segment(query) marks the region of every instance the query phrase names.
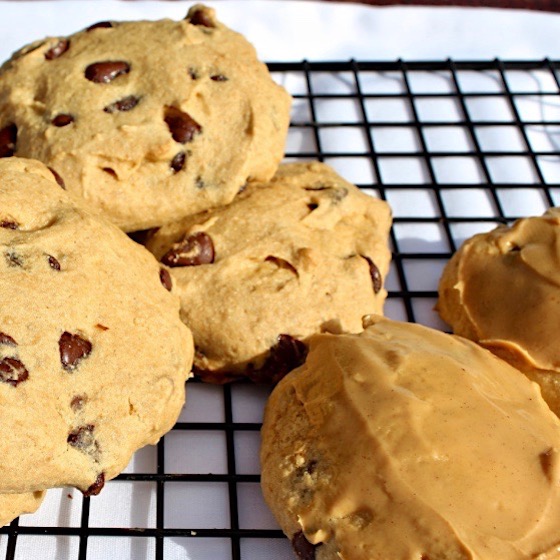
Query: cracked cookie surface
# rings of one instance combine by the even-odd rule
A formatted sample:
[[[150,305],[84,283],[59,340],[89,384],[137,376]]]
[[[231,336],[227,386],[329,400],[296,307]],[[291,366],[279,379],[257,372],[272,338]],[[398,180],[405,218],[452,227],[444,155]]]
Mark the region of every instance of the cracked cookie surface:
[[[179,318],[179,300],[161,274],[162,268],[150,254],[113,225],[76,206],[57,183],[51,171],[39,162],[17,158],[0,159],[0,422],[5,428],[0,444],[0,493],[20,493],[60,486],[76,486],[86,494],[99,493],[105,481],[123,471],[135,449],[155,442],[172,427],[184,403],[184,383],[191,369],[193,348],[191,334]]]
[[[161,262],[169,267],[182,302],[181,317],[191,329],[195,340],[195,372],[207,381],[222,382],[245,376],[257,381],[275,381],[302,362],[306,354],[305,338],[324,329],[333,332],[360,332],[362,315],[381,312],[386,295],[384,284],[389,265],[388,234],[391,222],[390,210],[387,204],[362,192],[323,163],[283,164],[270,182],[250,185],[229,206],[196,215],[161,228],[148,239],[147,246]]]
[[[0,70],[0,157],[15,156],[39,159],[54,170],[72,197],[84,199],[90,208],[98,210],[124,230],[131,231],[157,226],[205,209],[230,202],[248,179],[269,180],[281,160],[289,121],[290,95],[272,80],[265,65],[259,62],[252,46],[244,38],[219,22],[212,9],[196,4],[182,21],[101,22],[71,36],[44,39],[20,49]]]

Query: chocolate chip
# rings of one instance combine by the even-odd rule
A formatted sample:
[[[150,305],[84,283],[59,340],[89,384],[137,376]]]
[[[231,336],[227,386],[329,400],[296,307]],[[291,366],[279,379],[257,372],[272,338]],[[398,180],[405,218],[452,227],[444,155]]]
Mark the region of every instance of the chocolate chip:
[[[304,343],[287,334],[282,334],[278,336],[276,345],[271,348],[269,355],[262,367],[258,369],[248,368],[247,374],[254,382],[263,382],[276,383],[288,373],[303,363],[307,355],[308,349]]]
[[[85,31],[90,32],[94,30],[94,29],[105,28],[111,28],[113,27],[113,23],[109,21],[100,21],[87,27]]]
[[[6,357],[0,363],[0,381],[12,385],[14,387],[28,379],[29,375],[28,371],[20,360],[16,358]]]
[[[136,107],[140,100],[137,96],[130,95],[114,102],[108,105],[103,109],[105,113],[124,112],[129,111],[135,107]]]
[[[59,114],[51,120],[51,124],[52,124],[57,127],[64,127],[70,124],[74,121],[74,117],[72,115],[66,114]]]
[[[54,176],[55,180],[60,187],[64,189],[66,189],[64,181],[62,178],[53,168],[49,167],[48,168]]]
[[[86,497],[94,496],[99,494],[104,486],[105,482],[105,476],[102,471],[97,477],[95,481],[87,490],[82,492],[83,496]]]
[[[205,187],[205,183],[201,177],[199,176],[197,176],[195,181],[195,185],[198,189],[202,189]]]
[[[552,447],[539,454],[539,459],[542,470],[549,482],[552,482],[553,478],[553,471],[554,465],[557,459],[555,450]]]
[[[370,273],[374,291],[377,295],[382,287],[382,277],[380,272],[378,268],[372,260],[368,257],[364,255],[359,255],[363,258],[368,262]]]
[[[94,63],[88,66],[85,71],[85,78],[95,83],[100,83],[104,84],[109,83],[119,76],[130,72],[130,65],[124,61],[103,61]]]
[[[187,236],[179,243],[174,244],[170,250],[162,257],[161,262],[170,267],[196,266],[206,264],[210,264],[214,262],[215,252],[212,239],[206,232],[197,232]]]
[[[288,261],[282,258],[270,255],[265,258],[265,262],[270,262],[274,264],[279,268],[288,270],[297,276],[299,276],[297,269]]]
[[[5,254],[5,256],[8,266],[13,267],[22,267],[23,265],[23,260],[21,256],[14,252],[9,252]]]
[[[225,76],[221,74],[216,74],[218,75],[214,75],[210,76],[210,79],[217,82],[223,82],[228,81],[228,78]]]
[[[298,531],[300,532],[295,533],[292,539],[291,543],[294,551],[298,559],[303,560],[315,560],[315,551],[318,545],[311,544],[306,538],[302,531]]]
[[[70,41],[67,39],[62,39],[44,54],[45,59],[49,61],[53,60],[59,57],[63,54],[69,49],[70,45]]]
[[[118,178],[117,174],[115,170],[109,167],[104,167],[103,166],[102,171],[113,177],[113,179],[118,180]]]
[[[93,453],[98,451],[98,445],[93,433],[95,426],[91,424],[84,425],[77,428],[70,433],[67,438],[67,443],[77,449],[86,453]]]
[[[71,408],[74,412],[76,412],[82,409],[84,405],[87,401],[87,396],[83,395],[77,395],[75,396],[74,396],[70,404]]]
[[[172,279],[170,274],[166,269],[162,268],[161,267],[159,274],[160,281],[163,286],[169,291],[173,290],[172,289]]]
[[[106,331],[109,330],[109,327],[106,326],[99,323],[98,323],[94,326],[97,328],[102,331]]]
[[[10,336],[5,333],[1,332],[0,333],[0,344],[2,344],[12,346],[17,346],[17,342]]]
[[[307,206],[310,212],[311,212],[318,208],[319,204],[318,204],[314,202],[310,202],[312,203],[308,203]]]
[[[18,130],[16,125],[12,123],[6,126],[0,130],[0,158],[6,157],[10,157],[14,155],[16,147],[17,135]]]
[[[188,74],[192,80],[197,80],[199,76],[198,73],[195,68],[191,67],[189,67],[188,72]]]
[[[0,228],[15,230],[19,228],[17,223],[13,221],[3,220],[4,221],[0,221]]]
[[[178,152],[174,157],[171,162],[170,166],[171,168],[174,172],[178,172],[183,169],[186,160],[186,156],[185,152]]]
[[[165,113],[164,119],[174,140],[177,142],[184,144],[192,141],[196,135],[201,134],[202,128],[189,114],[174,107],[167,107]]]
[[[61,363],[66,370],[72,370],[76,368],[79,362],[90,354],[92,350],[92,343],[76,334],[72,334],[68,332],[64,332],[59,339],[59,348]]]
[[[48,261],[49,265],[53,270],[60,271],[61,269],[61,267],[59,261],[54,257],[50,255],[48,255]]]
[[[208,13],[206,9],[197,9],[193,14],[189,13],[188,18],[191,24],[211,28],[215,27],[214,23],[211,18],[210,14]]]

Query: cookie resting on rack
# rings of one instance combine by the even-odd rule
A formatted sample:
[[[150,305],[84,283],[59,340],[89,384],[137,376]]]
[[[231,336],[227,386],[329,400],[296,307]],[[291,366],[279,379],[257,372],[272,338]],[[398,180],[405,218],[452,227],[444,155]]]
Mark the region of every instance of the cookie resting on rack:
[[[314,335],[305,364],[285,377],[272,392],[266,408],[262,432],[261,466],[263,494],[300,560],[370,560],[374,559],[431,560],[524,560],[531,558],[557,558],[560,541],[560,421],[549,409],[535,385],[513,367],[471,341],[416,325],[371,316],[360,335]]]
[[[184,403],[185,381],[191,369],[193,349],[190,332],[179,318],[179,298],[169,291],[173,286],[168,274],[145,249],[132,241],[116,226],[76,206],[57,183],[51,171],[39,162],[17,158],[0,159],[0,423],[4,428],[0,444],[0,493],[22,493],[62,486],[75,486],[87,495],[99,493],[105,481],[118,475],[125,467],[136,449],[155,442],[173,426]]]
[[[513,365],[539,384],[544,398],[555,413],[560,415],[560,350],[556,341],[556,334],[560,326],[560,209],[553,207],[542,216],[519,219],[510,227],[503,225],[489,232],[476,235],[466,241],[454,255],[444,270],[439,286],[438,312],[455,333],[476,341]]]
[[[247,376],[255,381],[276,382],[288,371],[301,363],[306,353],[305,338],[316,332],[360,332],[362,315],[381,312],[387,293],[384,286],[390,260],[388,237],[391,221],[390,209],[385,202],[368,195],[343,179],[324,163],[283,164],[270,182],[250,184],[229,206],[199,214],[160,228],[147,240],[147,246],[162,263],[170,267],[181,302],[181,316],[192,331],[195,343],[195,373],[207,381],[220,383]]]
[[[72,197],[84,197],[89,207],[99,211],[127,232],[157,226],[205,209],[230,202],[248,179],[267,180],[273,175],[282,156],[289,122],[290,95],[273,81],[265,65],[258,60],[254,48],[240,35],[216,20],[214,10],[196,4],[182,21],[101,22],[68,37],[53,37],[32,43],[14,54],[0,69],[0,157],[14,155],[38,159],[54,170]]]
[[[42,502],[45,494],[43,491],[32,492],[19,494],[0,494],[0,527],[8,524],[15,518],[27,513],[33,513],[38,509]]]

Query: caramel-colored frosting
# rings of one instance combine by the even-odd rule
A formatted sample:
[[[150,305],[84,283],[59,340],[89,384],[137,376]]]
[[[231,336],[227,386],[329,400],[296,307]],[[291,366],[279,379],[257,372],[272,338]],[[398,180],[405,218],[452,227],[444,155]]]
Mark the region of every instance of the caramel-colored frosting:
[[[443,318],[452,325],[455,333],[478,341],[504,357],[512,356],[510,361],[521,360],[530,367],[545,370],[560,370],[560,347],[557,342],[560,323],[560,209],[552,209],[540,217],[527,218],[516,221],[512,227],[501,226],[488,233],[477,235],[467,241],[453,259],[442,279],[438,307]]]
[[[263,489],[269,502],[281,494],[273,481],[277,475],[288,499],[282,505],[298,523],[287,528],[290,536],[300,529],[309,542],[317,545],[316,559],[371,560],[460,560],[560,559],[560,422],[542,400],[537,386],[512,367],[470,341],[416,325],[371,316],[368,328],[360,335],[318,335],[313,337],[307,363],[283,380],[272,395],[263,429]],[[284,434],[295,426],[307,425],[306,433],[294,434],[291,454],[280,434],[283,423]],[[294,419],[277,405],[288,402],[287,395],[298,403],[300,412]],[[279,449],[284,459],[277,458],[271,447]]]

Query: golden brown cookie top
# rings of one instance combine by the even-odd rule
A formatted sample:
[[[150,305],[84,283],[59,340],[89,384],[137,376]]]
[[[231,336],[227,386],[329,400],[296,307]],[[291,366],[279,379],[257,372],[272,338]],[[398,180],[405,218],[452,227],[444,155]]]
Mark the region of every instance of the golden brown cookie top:
[[[197,350],[195,365],[207,379],[213,375],[215,381],[246,374],[255,379],[275,381],[298,363],[296,358],[305,356],[296,343],[317,332],[360,332],[362,315],[369,313],[381,313],[387,293],[384,284],[388,272],[390,257],[388,243],[391,215],[387,204],[364,193],[341,177],[329,166],[316,162],[283,164],[272,180],[265,183],[251,183],[229,206],[196,215],[160,228],[146,244],[162,263],[170,266],[182,304],[182,317],[192,330]]]
[[[560,538],[557,520],[560,512],[560,421],[552,414],[540,396],[537,387],[509,365],[469,341],[416,325],[370,316],[366,330],[358,335],[317,335],[311,338],[307,362],[280,382],[268,402],[263,428],[262,469],[264,495],[296,548],[307,551],[305,558],[359,560],[375,558],[436,558],[521,560],[556,551]]]
[[[264,64],[260,63],[252,46],[244,38],[217,21],[213,10],[196,4],[183,21],[102,22],[68,37],[47,38],[22,48],[0,70],[0,157],[13,155],[38,159],[55,170],[73,198],[83,197],[91,208],[100,211],[125,231],[153,227],[214,206],[228,203],[249,179],[268,180],[281,160],[288,126],[290,98],[285,90],[273,82]]]
[[[474,339],[498,352],[514,354],[530,367],[549,370],[560,370],[560,354],[556,340],[558,323],[557,318],[560,314],[560,214],[558,209],[552,209],[540,217],[531,217],[518,220],[511,227],[501,226],[490,232],[477,235],[466,241],[452,259],[442,276],[438,309],[443,318],[452,325],[455,333]]]
[[[69,484],[94,494],[101,489],[103,481],[117,475],[125,467],[135,449],[155,442],[174,424],[184,401],[184,382],[190,371],[193,350],[190,332],[180,321],[178,297],[169,292],[160,266],[149,253],[108,222],[76,207],[43,163],[16,158],[0,159],[0,424],[5,427],[0,443],[0,493],[20,493]]]

